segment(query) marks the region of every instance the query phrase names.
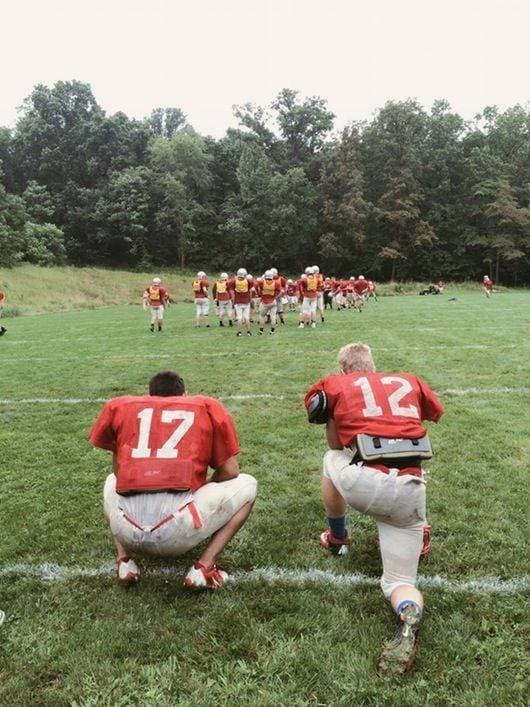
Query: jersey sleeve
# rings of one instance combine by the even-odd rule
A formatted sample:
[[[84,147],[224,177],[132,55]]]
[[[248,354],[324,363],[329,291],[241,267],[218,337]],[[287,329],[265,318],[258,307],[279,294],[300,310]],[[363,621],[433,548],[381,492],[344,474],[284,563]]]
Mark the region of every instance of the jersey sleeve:
[[[214,399],[210,399],[208,405],[208,411],[212,422],[213,434],[211,458],[209,464],[210,467],[216,469],[226,462],[230,457],[235,456],[240,452],[236,429],[233,420],[231,416],[221,403]]]
[[[438,422],[445,411],[437,396],[425,382],[419,378],[417,378],[421,393],[421,410],[423,419],[435,422]]]
[[[114,407],[111,400],[105,404],[105,406],[89,432],[89,442],[95,447],[114,452],[116,451],[116,434],[113,427]]]
[[[336,399],[331,390],[327,378],[322,378],[310,387],[305,396],[305,405],[307,410],[310,401],[313,396],[320,391],[325,392],[327,403],[327,408],[331,417],[334,409]]]

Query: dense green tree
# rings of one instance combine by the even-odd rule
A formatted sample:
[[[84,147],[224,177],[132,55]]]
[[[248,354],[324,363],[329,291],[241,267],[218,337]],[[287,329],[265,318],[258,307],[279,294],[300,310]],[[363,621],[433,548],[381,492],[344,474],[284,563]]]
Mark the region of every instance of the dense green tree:
[[[340,135],[332,134],[334,117],[321,97],[303,97],[292,89],[283,89],[267,107],[247,103],[233,108],[240,127],[230,128],[222,139],[203,138],[194,131],[180,108],[157,108],[142,122],[120,113],[107,117],[86,83],[61,80],[51,87],[37,85],[25,102],[15,129],[0,128],[0,262],[8,265],[26,259],[43,264],[61,262],[138,266],[173,264],[227,269],[245,265],[257,273],[272,265],[296,274],[310,259],[338,275],[363,272],[377,278],[480,278],[486,268],[501,283],[530,283],[530,110],[519,105],[502,112],[490,105],[468,124],[443,100],[435,101],[429,114],[416,101],[388,102],[368,122],[347,127]]]

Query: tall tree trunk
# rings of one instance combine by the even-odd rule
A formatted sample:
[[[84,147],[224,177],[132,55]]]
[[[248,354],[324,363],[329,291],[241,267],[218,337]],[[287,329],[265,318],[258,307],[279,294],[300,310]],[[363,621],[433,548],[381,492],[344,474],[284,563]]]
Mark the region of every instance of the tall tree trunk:
[[[500,253],[501,252],[497,251],[495,266],[495,274],[494,281],[497,285],[498,284],[499,278],[499,273],[500,257]]]

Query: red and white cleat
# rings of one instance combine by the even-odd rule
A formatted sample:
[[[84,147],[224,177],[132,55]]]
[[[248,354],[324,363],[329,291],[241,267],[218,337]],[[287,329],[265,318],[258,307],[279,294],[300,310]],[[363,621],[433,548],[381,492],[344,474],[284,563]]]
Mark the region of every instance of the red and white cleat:
[[[197,561],[193,565],[184,579],[184,586],[197,589],[217,589],[223,585],[228,578],[228,573],[219,568],[216,563],[207,568],[201,563]]]
[[[125,588],[130,588],[138,583],[140,576],[140,570],[134,559],[127,556],[123,556],[118,559],[118,561],[115,572],[118,583],[121,586]]]
[[[423,528],[423,544],[422,549],[420,553],[420,558],[424,558],[431,550],[431,536],[432,526],[426,522]]]
[[[351,542],[348,534],[342,539],[338,539],[334,537],[329,529],[320,534],[320,542],[321,546],[335,556],[342,556],[348,554],[348,546]]]

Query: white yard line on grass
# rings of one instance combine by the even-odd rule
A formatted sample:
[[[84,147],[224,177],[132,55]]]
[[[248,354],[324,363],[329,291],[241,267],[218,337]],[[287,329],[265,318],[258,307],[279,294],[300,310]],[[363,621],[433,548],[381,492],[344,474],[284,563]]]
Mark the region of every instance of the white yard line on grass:
[[[0,399],[0,405],[31,404],[65,404],[70,405],[83,404],[104,403],[109,400],[106,398],[24,398],[20,399]],[[216,396],[220,401],[263,399],[269,399],[284,400],[284,395],[274,395],[265,393],[263,394],[237,394]]]
[[[36,398],[8,398],[0,399],[0,405],[35,404],[63,404],[67,405],[105,403],[109,399],[100,397],[92,398],[61,398],[57,397],[43,398]],[[440,391],[440,396],[449,395],[455,396],[478,395],[487,395],[512,394],[517,393],[522,394],[526,394],[530,393],[530,388],[524,387],[504,387],[488,388],[472,387],[474,388],[448,389]],[[303,397],[303,393],[295,393],[289,392],[284,394],[276,395],[265,393],[235,394],[214,396],[223,401],[238,401],[258,399],[268,399],[283,400],[288,397]]]
[[[337,574],[329,571],[316,569],[288,569],[274,566],[254,569],[246,572],[235,572],[230,579],[230,584],[281,584],[299,587],[306,584],[322,584],[340,587],[375,586],[379,585],[379,578],[357,573],[347,573]],[[530,575],[509,579],[502,579],[494,576],[458,581],[450,580],[439,575],[429,576],[419,575],[418,580],[419,586],[429,589],[438,589],[449,592],[482,595],[490,594],[511,595],[522,593],[530,589]],[[99,567],[87,568],[46,563],[39,565],[20,563],[0,568],[0,578],[28,577],[48,581],[61,581],[81,578],[102,577],[110,577],[113,572],[113,565],[103,565]],[[180,577],[183,573],[183,568],[148,568],[144,574],[148,577]]]

